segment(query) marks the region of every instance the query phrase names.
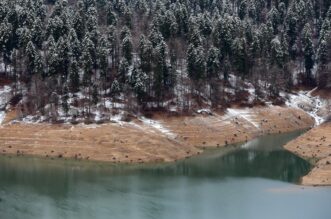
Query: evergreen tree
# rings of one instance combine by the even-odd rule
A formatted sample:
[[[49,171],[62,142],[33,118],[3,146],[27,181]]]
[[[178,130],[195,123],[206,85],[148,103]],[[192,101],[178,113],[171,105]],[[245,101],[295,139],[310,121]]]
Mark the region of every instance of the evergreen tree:
[[[114,27],[117,23],[117,18],[115,13],[114,12],[113,5],[110,3],[108,3],[107,8],[107,25],[114,25]]]
[[[98,88],[95,84],[93,87],[92,96],[92,102],[95,106],[99,101],[99,95]]]
[[[132,57],[133,58],[132,54],[133,48],[131,36],[130,34],[129,34],[125,36],[122,41],[122,49],[123,57],[126,58],[126,59],[131,65],[132,61]]]
[[[119,96],[120,91],[121,91],[119,82],[118,82],[116,78],[112,83],[111,88],[111,93],[113,97],[117,97],[118,94]]]
[[[213,47],[211,48],[210,48],[208,52],[207,65],[207,78],[211,79],[216,78],[217,78],[220,70],[220,52],[217,48]]]
[[[141,68],[144,72],[148,73],[151,71],[152,65],[152,61],[153,49],[152,44],[143,34],[140,39],[139,48],[139,55],[141,64]]]
[[[307,24],[304,28],[303,33],[303,37],[302,42],[303,40],[304,55],[304,59],[306,74],[306,79],[308,83],[312,83],[312,77],[311,73],[312,69],[314,66],[314,51],[312,39],[312,32],[311,28],[309,24]]]
[[[44,35],[42,21],[38,18],[36,18],[35,22],[34,20],[33,28],[31,32],[32,32],[32,38],[33,42],[36,46],[39,50],[40,49],[42,48],[42,44],[44,40]]]
[[[129,65],[128,61],[124,58],[122,58],[120,62],[119,69],[119,73],[118,77],[122,83],[125,83],[127,79],[127,74],[129,70]]]
[[[76,60],[79,60],[80,57],[82,52],[81,44],[77,36],[75,29],[71,28],[69,32],[68,39],[68,43],[70,46],[70,56]]]
[[[133,70],[130,80],[131,85],[137,97],[138,102],[139,104],[143,104],[144,103],[144,99],[147,91],[147,87],[146,84],[148,80],[148,79],[147,75],[138,68],[135,67]]]
[[[27,45],[27,46],[25,50],[25,51],[27,58],[27,62],[26,64],[28,73],[32,75],[33,74],[35,73],[35,64],[34,66],[35,62],[36,54],[36,49],[32,41],[30,41]]]
[[[48,76],[52,76],[56,74],[57,73],[58,63],[58,57],[56,45],[53,36],[50,36],[47,42],[48,55],[47,59],[48,71]]]
[[[62,95],[61,99],[62,105],[61,103],[62,107],[62,108],[66,116],[67,116],[70,109],[70,106],[68,102],[69,98],[68,89],[67,87],[64,87],[63,95]]]
[[[76,60],[73,60],[70,66],[69,73],[69,78],[70,90],[73,92],[78,92],[79,90],[80,83],[79,68],[78,64]]]
[[[70,45],[66,39],[62,37],[60,37],[57,44],[56,52],[58,57],[57,62],[58,62],[58,66],[57,73],[63,74],[62,75],[65,80],[66,78],[69,73],[70,55],[70,51],[71,51]]]
[[[200,46],[196,47],[192,44],[190,44],[188,48],[187,55],[187,66],[188,74],[191,79],[197,83],[198,82],[205,77],[205,69],[206,65],[205,60],[205,56],[203,50],[204,49]]]

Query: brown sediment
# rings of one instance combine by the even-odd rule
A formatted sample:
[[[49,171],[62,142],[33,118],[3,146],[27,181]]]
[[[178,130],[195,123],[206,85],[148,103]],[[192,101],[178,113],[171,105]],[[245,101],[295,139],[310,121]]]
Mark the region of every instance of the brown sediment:
[[[204,115],[171,117],[164,115],[155,115],[154,120],[159,122],[169,133],[137,120],[131,122],[113,123],[98,125],[75,125],[27,124],[7,124],[0,127],[0,153],[5,154],[34,155],[55,159],[70,158],[80,160],[90,160],[127,163],[170,162],[196,155],[202,152],[203,148],[214,147],[220,147],[230,144],[247,141],[263,135],[305,129],[313,126],[314,120],[302,110],[282,107],[270,107],[260,108],[249,109],[249,119],[241,116],[217,115],[202,116]]]
[[[302,178],[302,185],[309,185],[324,186],[331,185],[331,123],[326,123],[314,128],[298,138],[288,143],[285,148],[290,151],[305,159],[309,160],[314,166],[310,173]]]

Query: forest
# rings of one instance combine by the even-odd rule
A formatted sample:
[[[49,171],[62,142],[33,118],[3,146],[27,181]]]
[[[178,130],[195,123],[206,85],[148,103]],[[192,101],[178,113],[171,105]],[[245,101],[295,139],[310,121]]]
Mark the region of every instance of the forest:
[[[250,105],[261,104],[270,101],[275,104],[282,104],[281,93],[288,92],[305,87],[331,87],[331,36],[331,0],[137,0],[1,0],[0,5],[0,84],[9,84],[14,94],[8,104],[15,105],[23,116],[37,114],[55,120],[58,116],[90,118],[96,111],[107,114],[118,108],[122,108],[130,112],[143,112],[151,110],[186,112],[200,108],[222,109],[233,103]],[[250,93],[254,96],[253,100],[249,99]]]

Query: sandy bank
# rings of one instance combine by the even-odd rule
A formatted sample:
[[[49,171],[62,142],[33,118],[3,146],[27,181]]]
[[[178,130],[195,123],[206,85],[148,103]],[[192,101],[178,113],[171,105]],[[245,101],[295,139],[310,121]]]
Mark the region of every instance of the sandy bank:
[[[315,166],[312,170],[308,175],[303,177],[302,182],[303,185],[331,185],[331,123],[326,123],[314,128],[308,132],[296,139],[288,143],[285,148],[294,153],[312,162]]]
[[[151,120],[146,119],[127,122],[112,123],[100,125],[75,125],[23,124],[8,124],[0,127],[0,152],[5,156],[14,156],[35,155],[55,159],[62,159],[67,158],[129,163],[150,162],[169,162],[195,155],[201,153],[204,147],[221,147],[228,144],[246,141],[265,134],[287,132],[312,127],[315,121],[302,110],[282,107],[268,107],[264,108],[240,109],[229,109],[224,116],[216,114],[205,116],[201,115],[186,117],[171,117],[158,115]]]

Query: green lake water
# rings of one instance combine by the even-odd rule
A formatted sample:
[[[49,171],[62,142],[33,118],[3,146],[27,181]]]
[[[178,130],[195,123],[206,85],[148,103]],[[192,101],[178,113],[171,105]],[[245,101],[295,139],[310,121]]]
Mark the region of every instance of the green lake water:
[[[257,139],[242,145],[232,146],[217,150],[209,150],[201,156],[170,164],[146,165],[114,165],[101,163],[55,160],[47,160],[38,158],[16,157],[11,158],[7,156],[0,157],[0,219],[35,219],[44,218],[56,219],[67,218],[92,219],[103,218],[126,219],[134,218],[145,219],[251,219],[331,219],[331,187],[305,187],[298,185],[299,179],[311,169],[310,164],[298,157],[282,149],[282,145],[301,134],[297,132],[293,133],[268,136]]]

